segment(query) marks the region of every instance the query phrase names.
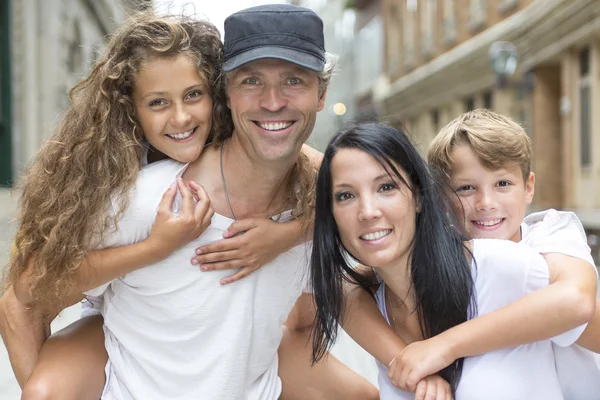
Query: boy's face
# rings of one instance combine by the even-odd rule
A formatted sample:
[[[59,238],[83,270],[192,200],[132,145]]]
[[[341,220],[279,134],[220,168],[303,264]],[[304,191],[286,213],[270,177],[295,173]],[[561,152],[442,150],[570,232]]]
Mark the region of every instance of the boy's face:
[[[453,198],[453,207],[458,220],[463,222],[466,235],[472,238],[486,238],[507,239],[517,242],[521,240],[520,225],[525,215],[527,205],[531,203],[534,193],[535,178],[532,172],[525,183],[523,177],[520,167],[516,164],[510,164],[501,169],[491,170],[485,168],[477,156],[468,145],[464,144],[456,147],[452,154],[454,160],[450,177],[450,185],[455,194]]]

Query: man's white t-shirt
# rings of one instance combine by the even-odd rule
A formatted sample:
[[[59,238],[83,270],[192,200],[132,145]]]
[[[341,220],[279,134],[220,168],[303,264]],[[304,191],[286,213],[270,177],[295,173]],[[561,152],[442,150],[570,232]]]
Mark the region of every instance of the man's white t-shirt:
[[[163,261],[137,270],[87,293],[91,296],[102,296],[101,311],[104,317],[105,344],[109,357],[107,376],[103,399],[228,399],[269,400],[278,398],[281,390],[277,353],[282,334],[281,327],[306,285],[310,244],[297,246],[242,280],[221,287],[218,280],[232,274],[232,270],[204,272],[189,262],[198,246],[221,240],[223,233],[234,220],[215,214],[208,229],[196,240],[176,251]],[[128,208],[120,219],[118,230],[107,235],[104,247],[122,246],[140,241],[148,237],[163,193],[187,166],[172,160],[166,160],[146,166],[140,173]]]
[[[580,327],[549,340],[541,341],[526,345],[504,349],[465,359],[462,376],[455,395],[456,400],[563,400],[556,370],[552,342],[559,343],[564,346],[571,345],[579,336],[585,327]],[[549,272],[547,264],[540,254],[527,245],[494,239],[475,239],[473,247],[474,262],[472,266],[478,315],[483,315],[507,305],[549,284]],[[382,400],[397,399],[405,400],[414,399],[414,393],[402,391],[394,387],[387,376],[387,367],[378,363],[380,396]],[[384,298],[384,285],[381,285],[376,295],[378,306],[387,320]]]
[[[525,218],[521,226],[522,242],[530,246],[541,254],[550,253],[559,253],[585,260],[597,273],[591,253],[583,227],[575,214],[571,212],[560,212],[553,209],[532,214]],[[575,344],[565,347],[553,344],[557,372],[563,395],[565,400],[600,400],[600,355],[594,353]]]

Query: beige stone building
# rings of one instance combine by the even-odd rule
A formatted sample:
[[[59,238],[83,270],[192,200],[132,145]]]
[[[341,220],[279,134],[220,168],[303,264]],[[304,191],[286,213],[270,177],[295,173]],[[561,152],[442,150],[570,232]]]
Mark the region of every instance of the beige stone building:
[[[388,80],[374,89],[380,117],[403,120],[423,151],[440,128],[462,112],[479,107],[486,107],[510,116],[524,126],[534,142],[533,166],[537,179],[536,191],[533,209],[555,208],[575,210],[585,226],[596,260],[600,261],[598,238],[600,234],[600,111],[600,26],[600,0],[383,0],[383,14],[385,18],[385,68]],[[488,54],[491,44],[500,41],[512,42],[518,53],[516,73],[501,87],[497,83],[497,77],[491,66]]]
[[[1,0],[0,5],[0,186],[10,186],[47,137],[52,133],[57,117],[68,105],[68,91],[73,85],[86,76],[98,55],[103,49],[107,36],[132,10],[152,6],[152,0]]]

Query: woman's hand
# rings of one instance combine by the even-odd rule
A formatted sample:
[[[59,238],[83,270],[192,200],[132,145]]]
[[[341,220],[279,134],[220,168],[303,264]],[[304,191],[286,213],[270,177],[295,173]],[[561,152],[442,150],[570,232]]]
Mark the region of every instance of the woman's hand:
[[[432,375],[423,379],[417,384],[415,394],[415,400],[453,400],[452,391],[449,383],[438,375]]]
[[[435,374],[452,363],[455,359],[451,353],[451,346],[438,336],[426,340],[414,342],[410,344],[397,356],[389,364],[388,376],[393,384],[400,389],[415,392],[420,381],[431,375]]]
[[[266,218],[249,218],[232,223],[225,233],[224,239],[214,243],[199,247],[196,251],[197,256],[191,259],[192,264],[198,264],[202,271],[209,271],[241,268],[237,272],[230,276],[222,279],[220,283],[225,284],[232,283],[245,277],[271,261],[294,245],[300,235],[300,225],[298,221],[282,222],[276,222]]]
[[[163,258],[169,255],[176,250],[194,240],[209,226],[214,213],[208,195],[203,187],[193,182],[188,187],[180,177],[176,180],[164,194],[159,205],[158,212],[148,239]],[[177,187],[182,195],[182,206],[179,215],[174,214],[171,210],[177,191]],[[194,205],[194,198],[198,201]]]

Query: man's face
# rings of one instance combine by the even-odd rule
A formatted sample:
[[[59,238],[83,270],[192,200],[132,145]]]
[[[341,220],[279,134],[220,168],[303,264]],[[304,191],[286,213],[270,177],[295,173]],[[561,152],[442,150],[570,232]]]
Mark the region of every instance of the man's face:
[[[229,73],[227,87],[228,105],[231,110],[234,124],[234,134],[243,145],[260,159],[266,161],[286,160],[297,156],[300,152],[302,144],[308,139],[314,127],[317,112],[324,108],[325,92],[319,97],[319,85],[317,73],[285,61],[274,59],[264,59],[249,63]]]
[[[520,225],[525,215],[527,205],[531,203],[534,192],[534,176],[531,172],[529,178],[524,183],[521,169],[516,163],[497,170],[490,170],[485,168],[477,156],[468,145],[460,145],[452,153],[453,162],[451,176],[451,186],[456,196],[453,197],[453,207],[459,221],[464,224],[465,232],[470,238],[490,238],[511,240],[517,242],[521,240]]]

